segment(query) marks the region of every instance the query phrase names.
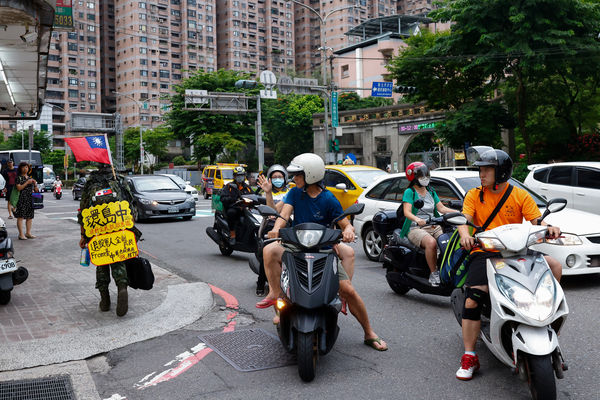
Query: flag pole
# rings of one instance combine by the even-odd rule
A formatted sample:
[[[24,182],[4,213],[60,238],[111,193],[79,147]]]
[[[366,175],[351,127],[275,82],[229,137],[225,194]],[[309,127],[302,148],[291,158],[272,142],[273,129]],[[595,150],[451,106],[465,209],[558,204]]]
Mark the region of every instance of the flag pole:
[[[107,134],[104,134],[104,137],[110,161],[110,163],[114,179],[117,180],[116,174],[115,172],[114,165],[112,161],[112,156],[109,145]]]

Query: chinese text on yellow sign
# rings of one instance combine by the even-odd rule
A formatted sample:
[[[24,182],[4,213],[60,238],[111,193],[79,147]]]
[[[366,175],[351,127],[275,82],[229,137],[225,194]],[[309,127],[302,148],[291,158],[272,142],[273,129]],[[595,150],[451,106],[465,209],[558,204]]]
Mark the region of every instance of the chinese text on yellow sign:
[[[133,227],[134,223],[128,201],[119,201],[99,205],[84,209],[82,212],[83,222],[86,236],[90,237]]]
[[[93,237],[88,244],[91,262],[96,265],[105,265],[123,261],[138,256],[138,249],[134,233],[128,230],[124,230],[103,235]]]

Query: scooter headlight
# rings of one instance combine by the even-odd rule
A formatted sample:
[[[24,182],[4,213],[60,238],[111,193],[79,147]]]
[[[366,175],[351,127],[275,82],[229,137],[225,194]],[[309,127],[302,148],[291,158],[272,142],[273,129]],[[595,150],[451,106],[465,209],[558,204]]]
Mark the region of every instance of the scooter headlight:
[[[538,244],[546,242],[546,236],[547,230],[542,230],[533,233],[529,235],[527,242],[527,246]]]
[[[486,237],[479,237],[477,238],[483,249],[488,251],[493,250],[503,250],[507,248],[504,245],[500,240],[496,238]]]
[[[323,234],[323,230],[297,230],[296,233],[299,243],[303,246],[309,248],[314,246],[319,243]]]
[[[582,245],[583,243],[581,239],[577,235],[565,233],[561,233],[561,237],[560,237],[556,239],[546,239],[546,243],[558,245],[572,246],[573,245]]]
[[[556,287],[550,270],[548,270],[542,276],[536,288],[535,293],[531,293],[528,289],[515,281],[505,276],[497,274],[495,278],[498,287],[501,293],[515,305],[519,312],[526,316],[539,321],[543,321],[551,315],[556,297]]]

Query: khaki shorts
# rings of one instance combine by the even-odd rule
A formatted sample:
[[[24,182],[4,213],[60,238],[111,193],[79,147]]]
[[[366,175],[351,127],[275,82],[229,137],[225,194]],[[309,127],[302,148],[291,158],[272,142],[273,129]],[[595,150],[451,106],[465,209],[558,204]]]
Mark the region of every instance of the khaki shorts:
[[[426,226],[422,228],[411,228],[407,236],[410,241],[416,246],[420,246],[422,240],[425,236],[430,235],[437,239],[443,232],[442,227],[435,225],[437,226]]]
[[[341,260],[340,262],[338,258],[338,275],[339,281],[348,280],[349,280],[349,277],[347,273],[342,265]]]

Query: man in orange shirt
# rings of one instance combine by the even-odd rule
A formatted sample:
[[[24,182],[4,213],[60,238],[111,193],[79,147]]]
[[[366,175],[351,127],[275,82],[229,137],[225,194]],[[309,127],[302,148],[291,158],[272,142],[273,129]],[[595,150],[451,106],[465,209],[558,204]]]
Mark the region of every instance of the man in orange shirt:
[[[475,250],[470,254],[468,275],[465,284],[465,304],[463,309],[462,330],[465,352],[461,359],[461,366],[456,374],[457,379],[470,380],[474,372],[479,369],[479,361],[475,351],[476,342],[480,332],[481,324],[480,318],[482,305],[489,297],[487,284],[486,263],[487,259],[495,257],[494,253]],[[463,204],[463,213],[468,221],[478,226],[482,226],[499,203],[509,185],[507,181],[511,177],[513,164],[508,154],[501,150],[492,149],[484,152],[479,160],[473,164],[479,167],[479,174],[481,181],[481,187],[471,189],[465,197]],[[541,214],[535,202],[525,190],[514,186],[512,191],[499,211],[486,229],[491,229],[508,224],[521,223],[525,219],[535,225],[539,223]],[[472,250],[475,240],[469,232],[468,225],[463,225],[458,228],[461,239],[461,246],[468,250]],[[556,279],[560,281],[562,270],[560,263],[549,256],[545,256],[550,268]],[[560,228],[549,226],[548,235],[554,238],[560,236]],[[541,225],[548,225],[542,221]]]

